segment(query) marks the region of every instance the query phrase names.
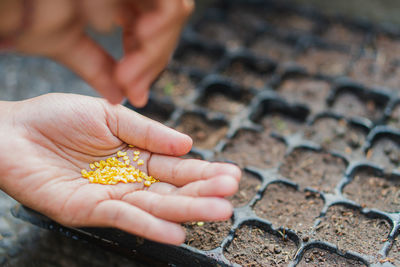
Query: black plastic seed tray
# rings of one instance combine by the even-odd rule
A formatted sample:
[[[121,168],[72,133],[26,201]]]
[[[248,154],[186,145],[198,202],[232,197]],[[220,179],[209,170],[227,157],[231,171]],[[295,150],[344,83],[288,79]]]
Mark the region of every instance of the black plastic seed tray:
[[[340,17],[326,17],[313,10],[301,8],[278,1],[231,1],[221,1],[206,11],[202,17],[186,28],[179,46],[168,68],[154,84],[149,103],[146,107],[137,111],[192,136],[195,144],[190,156],[213,161],[224,161],[236,163],[244,170],[239,192],[231,198],[235,208],[233,217],[227,222],[184,223],[187,233],[186,244],[178,247],[159,244],[113,229],[84,228],[80,229],[64,227],[22,206],[13,211],[16,216],[46,228],[60,232],[73,238],[94,241],[123,253],[155,264],[175,266],[382,266],[400,265],[400,74],[400,34],[388,28]]]

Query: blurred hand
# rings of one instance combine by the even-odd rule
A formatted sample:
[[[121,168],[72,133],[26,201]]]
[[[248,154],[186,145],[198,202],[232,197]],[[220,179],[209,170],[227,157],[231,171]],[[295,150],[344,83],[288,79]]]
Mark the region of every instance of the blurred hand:
[[[113,106],[100,99],[83,96],[63,94],[51,94],[20,102],[0,102],[0,187],[4,191],[23,204],[46,215],[62,224],[69,226],[90,226],[113,227],[156,241],[173,244],[181,244],[186,236],[179,223],[189,221],[225,220],[231,217],[232,205],[222,197],[234,194],[237,190],[241,172],[236,166],[220,163],[211,163],[199,160],[177,158],[190,150],[192,142],[189,137],[142,116],[120,105]],[[118,150],[124,150],[131,154],[133,149],[142,151],[140,157],[146,162],[140,168],[161,181],[143,189],[143,183],[137,183],[110,185],[90,184],[87,179],[81,178],[80,169],[89,169],[87,164],[115,155]],[[132,144],[136,148],[129,148],[126,144]]]
[[[57,0],[26,0],[28,4],[25,8],[25,19],[28,23],[21,31],[14,42],[17,51],[34,55],[46,56],[61,62],[79,75],[112,103],[120,103],[125,95],[132,104],[138,107],[144,106],[147,102],[149,86],[166,65],[175,46],[185,21],[194,8],[194,0],[188,0]],[[99,31],[109,31],[115,25],[120,25],[123,29],[123,45],[125,54],[118,63],[104,50],[85,33],[85,27],[90,26]],[[2,25],[6,26],[14,20],[22,20],[23,0],[5,0],[4,9],[16,9],[15,16],[4,14],[12,14],[12,11],[4,10],[3,22],[0,17],[0,38]]]

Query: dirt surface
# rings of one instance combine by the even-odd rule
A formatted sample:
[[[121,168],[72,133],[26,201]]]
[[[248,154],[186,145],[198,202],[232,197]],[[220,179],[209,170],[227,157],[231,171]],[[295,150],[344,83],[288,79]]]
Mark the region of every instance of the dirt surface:
[[[377,141],[373,146],[367,153],[366,158],[376,163],[381,165],[389,171],[400,168],[400,144],[388,138],[386,140],[385,138]]]
[[[179,105],[184,105],[184,98],[190,94],[195,90],[195,85],[191,79],[186,75],[166,70],[154,84],[151,89],[158,97],[167,97],[171,99],[175,103]]]
[[[361,171],[363,172],[356,173],[352,181],[344,188],[343,192],[346,197],[358,203],[363,207],[378,209],[387,212],[400,212],[400,179],[397,177],[379,177],[368,171]]]
[[[381,118],[383,113],[383,109],[379,106],[372,100],[363,100],[354,94],[345,92],[337,96],[332,106],[332,110],[337,113],[343,115],[348,118],[355,117],[364,117],[374,121]]]
[[[300,55],[296,58],[296,62],[302,66],[306,67],[309,72],[313,74],[321,74],[333,76],[339,76],[345,74],[348,67],[351,61],[351,55],[345,53],[332,50],[322,50],[314,48],[309,48],[305,53]]]
[[[224,254],[226,258],[232,262],[245,266],[283,266],[288,264],[293,257],[297,249],[295,243],[290,240],[284,240],[281,236],[272,234],[257,226],[248,225],[244,225],[235,232],[235,237],[232,242],[225,249]]]
[[[257,193],[260,188],[261,184],[261,180],[256,176],[245,171],[242,172],[242,177],[239,184],[239,188],[238,192],[234,195],[230,197],[226,198],[231,201],[234,207],[240,207],[245,205],[248,204],[251,199],[253,199]]]
[[[304,134],[304,138],[313,141],[322,146],[323,149],[328,150],[334,150],[344,154],[358,156],[363,153],[361,148],[365,141],[366,136],[365,132],[358,128],[354,127],[349,124],[344,120],[333,118],[328,117],[324,117],[316,120],[311,126],[307,128]]]
[[[274,113],[270,113],[272,114],[267,114],[261,119],[261,123],[264,127],[266,132],[280,134],[278,135],[287,136],[294,134],[303,128],[304,128],[304,124],[302,122],[290,117],[284,114]]]
[[[209,95],[208,95],[202,105],[209,109],[211,111],[221,112],[222,113],[230,117],[231,117],[237,114],[247,106],[248,102],[248,98],[244,97],[244,98],[239,100],[233,99],[228,94],[218,93],[213,93]]]
[[[389,126],[394,127],[398,129],[400,129],[400,104],[398,104],[393,110],[388,123]]]
[[[285,154],[286,148],[285,144],[269,136],[267,132],[258,133],[253,131],[241,130],[235,136],[227,145],[219,156],[219,158],[229,160],[235,162],[241,167],[250,166],[261,168],[270,168],[277,167],[279,163],[283,160]]]
[[[257,55],[263,57],[267,57],[281,63],[288,61],[293,61],[295,52],[293,47],[286,43],[282,41],[280,41],[276,38],[266,34],[257,38],[249,47],[250,50]]]
[[[287,185],[276,183],[278,184],[270,184],[267,188],[261,200],[258,201],[254,208],[257,215],[270,221],[276,227],[280,227],[289,228],[296,231],[303,238],[309,235],[313,227],[315,219],[319,216],[323,206],[323,201],[316,193],[298,191],[292,187]]]
[[[285,160],[280,169],[281,174],[297,183],[302,187],[311,187],[319,191],[332,193],[334,188],[342,178],[346,167],[345,162],[340,158],[331,155],[327,153],[314,152],[314,151],[302,149],[297,149],[290,154]]]
[[[396,239],[395,237],[395,242],[391,249],[390,250],[388,256],[388,258],[392,260],[392,263],[394,263],[396,267],[400,265],[400,240],[398,235]]]
[[[304,16],[298,15],[300,14],[295,14],[290,12],[277,14],[277,13],[272,12],[266,16],[266,22],[272,25],[276,28],[281,30],[285,32],[290,32],[293,34],[300,34],[298,35],[310,33],[314,30],[315,25],[314,21]]]
[[[247,34],[242,30],[238,27],[232,27],[232,24],[224,22],[218,22],[207,20],[202,23],[198,28],[197,32],[204,38],[215,41],[226,46],[232,50],[236,49],[242,46]]]
[[[343,45],[350,47],[352,51],[356,52],[360,47],[364,40],[365,34],[359,31],[352,30],[342,24],[338,23],[332,23],[328,27],[324,27],[322,31],[320,36],[326,41],[330,43],[335,43]]]
[[[193,140],[193,146],[200,148],[207,149],[212,149],[225,135],[228,129],[226,125],[221,122],[217,121],[208,121],[204,118],[200,116],[195,114],[188,113],[183,115],[180,122],[176,128],[177,131],[183,132],[189,135]]]
[[[379,259],[379,250],[382,248],[383,244],[382,240],[388,236],[391,228],[387,221],[380,219],[376,219],[368,218],[357,211],[343,206],[333,206],[328,209],[327,214],[321,219],[321,223],[316,228],[315,239],[322,240],[334,244],[341,250],[350,250],[362,254],[367,254]]]
[[[210,72],[215,64],[222,55],[218,55],[214,54],[209,51],[204,51],[190,47],[188,46],[182,54],[173,58],[172,65],[179,67],[187,67],[192,68],[206,72]]]
[[[303,255],[302,259],[296,267],[318,267],[322,266],[331,267],[358,266],[368,266],[361,262],[353,259],[348,259],[337,254],[329,251],[317,248],[313,248],[308,250],[307,250],[305,254]]]
[[[318,80],[310,78],[300,77],[302,78],[292,78],[284,80],[281,85],[277,89],[278,93],[287,100],[293,103],[300,103],[305,104],[310,107],[313,113],[317,113],[323,111],[321,110],[326,110],[326,100],[330,92],[331,86],[328,82],[322,80]]]
[[[230,230],[231,226],[231,221],[222,221],[220,222],[197,222],[187,223],[183,224],[186,232],[186,237],[185,244],[189,245],[196,248],[203,250],[209,250],[214,249],[220,246],[222,242],[227,236]]]
[[[242,62],[237,61],[232,63],[229,67],[222,71],[222,74],[227,76],[231,78],[234,82],[243,86],[246,88],[253,88],[261,90],[270,79],[272,75],[272,71],[267,72],[265,71],[259,71],[252,69]]]

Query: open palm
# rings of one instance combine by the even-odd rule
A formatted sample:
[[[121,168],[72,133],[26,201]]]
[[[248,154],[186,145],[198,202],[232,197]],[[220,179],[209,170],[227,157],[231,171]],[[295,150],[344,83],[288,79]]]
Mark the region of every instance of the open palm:
[[[3,190],[22,203],[42,213],[63,224],[71,226],[98,226],[115,227],[156,241],[180,245],[186,237],[178,222],[201,220],[223,220],[231,217],[232,209],[231,204],[222,197],[236,193],[241,171],[233,165],[218,163],[211,163],[199,160],[178,158],[190,150],[192,143],[190,138],[121,106],[112,106],[103,100],[84,96],[61,94],[51,94],[25,101],[12,103],[0,101],[0,146],[3,150],[0,154],[0,185]],[[90,184],[87,179],[81,178],[80,169],[88,169],[88,164],[115,155],[118,150],[123,150],[132,155],[133,150],[140,150],[144,165],[138,167],[161,181],[145,189],[142,183],[135,183],[111,185]],[[131,149],[128,144],[135,145]]]

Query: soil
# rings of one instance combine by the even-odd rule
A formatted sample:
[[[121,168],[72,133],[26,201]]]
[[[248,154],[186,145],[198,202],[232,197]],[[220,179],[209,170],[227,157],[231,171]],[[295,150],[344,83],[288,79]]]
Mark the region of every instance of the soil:
[[[302,187],[311,187],[319,191],[333,193],[334,188],[338,184],[342,177],[346,168],[346,164],[341,158],[333,156],[327,153],[319,152],[303,149],[297,149],[288,156],[286,158],[280,169],[281,174],[297,183]]]
[[[250,44],[249,49],[258,56],[265,57],[269,58],[281,63],[288,61],[292,61],[294,58],[295,48],[284,42],[277,40],[277,38],[269,35],[262,35],[255,40],[255,41]]]
[[[170,105],[164,103],[160,103],[156,100],[152,99],[150,99],[148,103],[145,107],[141,108],[135,108],[135,112],[136,111],[144,116],[159,122],[164,123],[169,119],[171,114],[172,114],[174,107],[172,104]],[[133,107],[130,103],[126,106],[132,109]]]
[[[223,55],[217,55],[213,54],[209,51],[204,51],[188,47],[180,56],[173,59],[172,64],[179,67],[187,67],[195,69],[206,72],[210,72],[215,66],[217,62]]]
[[[396,60],[391,60],[384,57],[379,55],[366,55],[357,60],[352,67],[348,75],[355,80],[363,83],[370,87],[375,86],[381,86],[390,91],[397,92],[399,87],[400,79],[400,66]]]
[[[332,50],[322,50],[314,48],[309,48],[305,53],[300,55],[296,58],[296,62],[302,66],[306,67],[309,72],[313,74],[322,74],[332,76],[337,76],[344,75],[351,61],[351,55],[345,53]]]
[[[167,70],[166,70],[154,84],[151,89],[155,94],[156,96],[161,97],[166,97],[171,98],[173,102],[179,105],[184,105],[185,101],[184,102],[184,97],[190,94],[195,90],[195,86],[192,80],[188,76],[181,73],[177,73]]]
[[[307,250],[305,254],[303,255],[302,259],[296,267],[318,267],[322,266],[331,267],[356,266],[368,266],[361,262],[353,259],[348,259],[333,252],[332,252],[318,248],[313,248],[308,250]]]
[[[288,32],[299,34],[303,34],[312,33],[315,25],[313,21],[306,17],[296,14],[277,12],[272,12],[271,14],[266,16],[266,21],[270,24],[279,29],[283,31]]]
[[[393,110],[388,122],[388,125],[395,128],[400,129],[400,104],[398,104]]]
[[[271,133],[276,133],[283,136],[288,136],[294,134],[303,128],[304,128],[304,124],[301,122],[283,114],[275,113],[271,113],[269,114],[268,114],[262,118],[261,123],[264,127],[266,132]]]
[[[386,240],[391,228],[388,222],[382,219],[376,219],[368,218],[355,210],[341,206],[330,206],[325,217],[321,218],[321,223],[316,228],[315,239],[331,243],[337,246],[340,251],[350,250],[361,254],[370,255],[378,259],[380,258],[379,251],[382,248],[383,244],[382,240]]]
[[[343,192],[346,197],[358,203],[363,207],[372,208],[387,212],[400,212],[400,179],[392,177],[379,177],[365,170],[356,174],[355,175],[353,180],[344,188]]]
[[[224,138],[226,134],[228,129],[227,125],[222,122],[218,121],[209,121],[199,115],[188,113],[182,116],[179,124],[174,128],[178,131],[188,134],[193,140],[193,146],[204,149],[212,149],[220,140]]]
[[[260,227],[251,225],[244,225],[235,232],[235,237],[232,242],[226,248],[224,252],[225,257],[232,262],[245,266],[286,266],[294,256],[297,249],[296,244],[292,241],[270,233]]]
[[[260,188],[261,184],[261,180],[254,175],[249,173],[250,172],[243,171],[242,173],[242,177],[239,184],[239,188],[238,192],[234,195],[230,197],[226,198],[231,201],[234,207],[240,207],[245,205],[248,204],[251,199],[253,199],[257,193]]]
[[[260,133],[247,130],[240,130],[235,136],[227,145],[223,150],[223,152],[217,157],[219,158],[228,160],[237,163],[240,167],[251,166],[265,169],[270,168],[277,167],[279,163],[283,160],[286,150],[285,144],[278,140],[269,136],[269,134],[265,132]]]
[[[245,40],[246,34],[244,31],[240,31],[237,27],[232,27],[232,24],[228,24],[219,22],[211,21],[203,21],[197,30],[199,34],[207,40],[212,40],[217,42],[226,46],[231,50],[235,50],[243,45],[243,40]]]
[[[328,150],[332,150],[337,151],[343,154],[358,156],[363,153],[361,148],[365,141],[366,135],[361,129],[354,127],[349,124],[344,120],[326,117],[317,119],[304,133],[304,138],[315,142],[321,145],[323,149]]]
[[[301,237],[309,236],[314,224],[314,220],[319,216],[324,204],[322,199],[317,194],[309,192],[301,192],[290,186],[278,183],[276,184],[270,184],[267,188],[261,200],[258,201],[254,208],[255,213],[259,216],[268,220],[272,223],[274,227],[280,227],[289,228],[295,231]]]
[[[185,244],[205,251],[209,250],[214,249],[220,246],[223,240],[228,236],[230,229],[232,225],[230,221],[223,221],[219,222],[195,222],[187,223],[183,224],[186,232],[186,237]]]
[[[367,153],[367,159],[373,161],[374,163],[382,165],[385,168],[390,171],[394,169],[400,170],[400,144],[388,138],[386,139],[382,139],[377,141],[373,146]]]
[[[325,81],[312,79],[313,78],[305,78],[293,78],[284,80],[281,85],[277,89],[278,93],[287,100],[293,103],[293,102],[305,104],[310,108],[314,114],[322,111],[326,109],[326,100],[330,92],[331,87],[329,83]]]
[[[338,95],[333,104],[332,110],[337,113],[346,116],[347,118],[356,117],[364,117],[374,121],[381,118],[383,114],[383,107],[379,106],[372,100],[362,100],[354,94],[345,92]]]
[[[390,250],[388,256],[389,259],[393,259],[392,262],[395,266],[399,266],[400,264],[400,242],[399,237],[398,235],[396,239],[395,237],[395,242],[391,249]]]
[[[363,42],[365,38],[365,34],[361,32],[357,31],[353,31],[347,27],[341,24],[337,23],[334,23],[325,28],[321,34],[321,37],[329,43],[335,43],[344,45],[349,46],[354,51],[360,49],[361,45]]]
[[[246,98],[240,99],[240,101],[235,100],[230,97],[226,94],[220,93],[213,93],[206,97],[205,102],[201,105],[203,105],[207,108],[212,111],[220,112],[228,116],[229,117],[233,116],[237,114],[247,106],[248,102]]]
[[[272,72],[267,73],[265,72],[258,72],[251,69],[242,62],[233,62],[227,69],[223,70],[222,74],[227,76],[231,78],[234,82],[243,86],[246,88],[251,88],[260,89],[264,88],[265,84],[269,81],[272,75]]]
[[[191,150],[189,153],[180,157],[180,158],[187,159],[198,159],[202,160],[203,159],[201,155],[193,152]]]

